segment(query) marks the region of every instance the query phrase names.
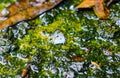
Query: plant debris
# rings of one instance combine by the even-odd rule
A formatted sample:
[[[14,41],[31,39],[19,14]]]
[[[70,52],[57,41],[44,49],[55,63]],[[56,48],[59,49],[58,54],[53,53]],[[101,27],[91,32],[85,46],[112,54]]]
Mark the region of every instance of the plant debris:
[[[0,13],[0,29],[2,29],[6,27],[11,26],[21,21],[28,20],[32,19],[36,17],[40,14],[50,9],[51,9],[61,2],[63,0],[53,0],[55,1],[49,0],[39,0],[41,1],[33,0],[18,0],[18,2],[14,3],[5,9]]]
[[[94,11],[97,16],[98,17],[102,19],[107,19],[110,13],[110,11],[106,6],[105,8],[104,1],[105,0],[83,0],[82,3],[81,3],[75,8],[93,8]],[[110,3],[111,3],[111,2],[110,1]]]

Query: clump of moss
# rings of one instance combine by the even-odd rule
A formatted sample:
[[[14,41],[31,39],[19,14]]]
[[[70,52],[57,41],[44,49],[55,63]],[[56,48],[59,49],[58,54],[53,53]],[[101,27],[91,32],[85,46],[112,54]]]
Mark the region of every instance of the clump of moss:
[[[72,72],[74,73],[76,77],[106,77],[110,76],[113,77],[119,77],[118,71],[120,58],[119,56],[120,52],[120,42],[119,38],[114,37],[115,32],[118,32],[120,28],[119,29],[120,26],[119,26],[115,24],[116,20],[115,18],[119,18],[120,16],[120,15],[116,14],[119,13],[120,10],[118,10],[120,5],[118,3],[111,6],[111,15],[110,20],[100,20],[95,16],[94,15],[92,11],[82,11],[78,13],[74,11],[74,7],[78,2],[79,4],[78,0],[67,0],[55,8],[45,13],[44,13],[35,19],[27,22],[28,26],[26,28],[23,24],[20,28],[18,27],[10,27],[10,30],[21,31],[17,34],[21,33],[22,37],[16,37],[14,36],[11,40],[12,42],[16,47],[12,52],[3,54],[2,55],[8,63],[5,65],[1,65],[0,73],[2,74],[4,68],[5,76],[9,75],[13,76],[16,75],[21,74],[21,70],[25,67],[26,64],[36,65],[37,69],[36,71],[31,71],[30,77],[58,77],[62,78],[63,77],[65,72]],[[49,36],[51,36],[56,30],[60,30],[64,35],[66,39],[65,43],[63,44],[54,44],[49,41]],[[85,59],[83,66],[80,71],[77,71],[70,67],[72,66],[74,62],[69,56],[74,55],[79,56]],[[99,64],[100,68],[101,69],[94,69],[89,66],[91,61],[93,61]],[[22,28],[26,30],[26,34],[22,34]],[[107,51],[113,54],[107,55],[103,52]],[[6,71],[10,71],[13,70],[15,71],[13,73],[9,73]],[[112,70],[112,74],[109,73],[108,70]],[[119,34],[116,36],[119,37]],[[7,68],[10,67],[10,69]],[[114,8],[116,7],[117,9]],[[76,66],[76,61],[75,64]],[[79,73],[84,73],[82,74]]]

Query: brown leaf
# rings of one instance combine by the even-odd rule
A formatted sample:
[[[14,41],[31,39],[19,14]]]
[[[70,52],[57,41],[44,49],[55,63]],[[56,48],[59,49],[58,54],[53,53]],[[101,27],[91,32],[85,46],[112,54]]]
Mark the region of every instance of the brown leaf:
[[[109,9],[107,9],[104,5],[104,0],[83,0],[83,2],[79,4],[76,8],[91,8],[92,7],[94,11],[97,16],[98,17],[102,19],[106,19],[109,15],[110,13]]]
[[[10,13],[8,14],[2,14],[1,12],[0,17],[0,18],[4,20],[0,20],[0,29],[2,29],[9,26],[13,25],[21,21],[28,20],[32,19],[36,17],[40,14],[46,11],[51,9],[61,2],[63,0],[53,0],[55,1],[49,0],[42,0],[38,2],[35,0],[18,0],[18,2],[14,3],[5,9]]]
[[[82,3],[81,3],[75,8],[90,8],[94,6],[95,4],[95,0],[83,0]]]
[[[97,0],[99,1],[95,1],[95,7],[93,7],[93,9],[95,13],[98,17],[102,19],[106,19],[110,13],[109,8],[108,10],[105,6],[104,8],[103,2],[105,1],[101,0]]]

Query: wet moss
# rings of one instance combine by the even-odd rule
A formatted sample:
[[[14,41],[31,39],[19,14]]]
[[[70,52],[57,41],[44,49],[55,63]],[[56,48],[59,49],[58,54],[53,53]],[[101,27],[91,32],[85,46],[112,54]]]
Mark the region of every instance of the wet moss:
[[[77,3],[78,5],[81,0],[68,0],[64,1],[59,5],[53,9],[40,15],[40,16],[33,20],[25,22],[20,23],[14,26],[5,29],[1,31],[0,32],[2,39],[0,42],[0,47],[2,47],[4,39],[2,38],[9,39],[6,44],[4,41],[4,46],[8,45],[8,41],[10,43],[9,46],[13,46],[14,45],[13,49],[8,52],[1,53],[0,57],[4,59],[0,65],[1,69],[0,70],[0,74],[5,76],[6,77],[10,76],[14,78],[16,74],[17,75],[20,75],[22,70],[25,66],[27,64],[36,65],[37,69],[32,70],[30,76],[34,78],[35,77],[43,77],[41,78],[48,77],[54,78],[58,77],[62,78],[64,76],[69,76],[69,72],[73,72],[76,77],[100,77],[98,78],[109,77],[113,78],[116,77],[120,77],[119,73],[120,73],[119,67],[120,55],[120,45],[119,34],[115,35],[119,30],[120,28],[119,24],[116,24],[116,21],[120,19],[120,14],[119,16],[120,10],[117,9],[119,9],[120,3],[113,4],[110,8],[111,12],[111,14],[109,20],[101,20],[97,18],[92,10],[88,11],[87,10],[78,12],[77,11],[76,13],[74,8]],[[64,44],[54,44],[50,42],[49,38],[56,30],[60,30],[64,35],[66,39],[64,40],[66,40]],[[73,68],[71,66],[76,64],[77,63],[73,64],[74,63],[70,57],[72,55],[76,55],[81,57],[85,59],[83,66],[79,71],[77,71]],[[99,64],[100,68],[96,69],[90,67],[90,62],[93,61]],[[104,53],[107,51],[108,55]],[[5,60],[5,65],[3,64],[4,62]],[[13,71],[15,72],[11,72],[11,70]],[[67,71],[67,74],[63,74],[66,73]],[[108,54],[111,53],[113,54]]]

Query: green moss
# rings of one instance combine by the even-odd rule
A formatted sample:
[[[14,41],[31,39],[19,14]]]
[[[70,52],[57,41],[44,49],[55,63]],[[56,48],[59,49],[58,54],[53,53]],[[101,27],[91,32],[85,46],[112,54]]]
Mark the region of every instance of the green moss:
[[[97,77],[101,78],[110,76],[113,77],[119,77],[119,74],[116,72],[120,72],[118,69],[119,68],[120,58],[118,55],[120,54],[120,46],[119,33],[115,38],[114,36],[115,32],[119,31],[119,26],[115,24],[116,20],[117,17],[117,20],[120,16],[120,15],[117,14],[120,13],[120,10],[118,10],[120,5],[119,3],[114,4],[109,8],[111,8],[111,12],[110,19],[108,20],[102,20],[98,19],[92,11],[87,11],[75,12],[73,8],[71,10],[71,7],[75,7],[76,4],[80,4],[78,3],[82,1],[80,0],[67,0],[55,8],[47,12],[40,15],[40,16],[33,20],[26,22],[29,24],[28,28],[23,27],[22,29],[18,27],[19,25],[14,26],[16,27],[10,27],[6,33],[15,30],[19,31],[18,35],[21,34],[22,30],[25,30],[26,30],[27,34],[22,34],[22,37],[15,37],[15,33],[12,34],[13,37],[9,37],[11,42],[17,47],[9,53],[5,53],[0,56],[3,56],[6,61],[10,62],[11,65],[8,64],[4,65],[0,65],[1,69],[0,68],[0,73],[1,75],[5,74],[7,78],[10,74],[12,78],[15,75],[20,75],[22,70],[25,66],[25,64],[29,64],[37,66],[38,70],[38,72],[36,72],[32,71],[30,75],[32,77],[43,77],[41,78],[48,77],[54,78],[58,77],[62,78],[64,72],[70,72],[68,71],[74,72],[75,76],[78,77],[84,78],[85,77]],[[50,42],[49,38],[56,30],[60,30],[64,35],[67,41],[63,44],[54,44]],[[72,68],[69,67],[73,64],[72,59],[69,57],[72,55],[80,56],[85,59],[84,65],[81,71],[76,71]],[[93,61],[99,64],[101,69],[93,69],[89,67],[89,62]],[[111,54],[113,55],[106,55],[104,54],[104,50],[106,50],[113,53]],[[108,70],[112,70],[114,74],[110,74],[106,72]],[[108,60],[108,57],[111,57],[112,61]],[[82,73],[88,73],[86,74],[77,74],[81,72]],[[22,57],[18,57],[18,54],[22,55],[20,56]],[[9,73],[11,70],[13,70],[13,72]],[[4,34],[2,34],[3,36],[4,38]]]

